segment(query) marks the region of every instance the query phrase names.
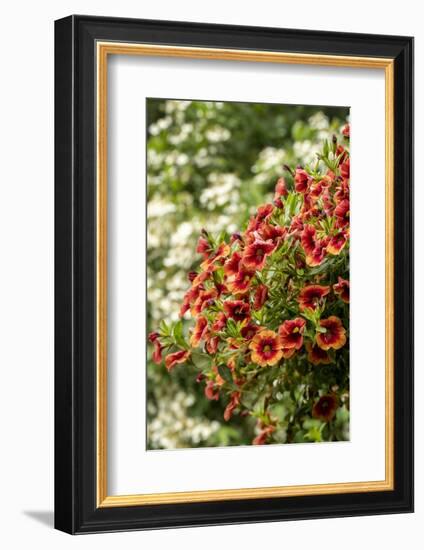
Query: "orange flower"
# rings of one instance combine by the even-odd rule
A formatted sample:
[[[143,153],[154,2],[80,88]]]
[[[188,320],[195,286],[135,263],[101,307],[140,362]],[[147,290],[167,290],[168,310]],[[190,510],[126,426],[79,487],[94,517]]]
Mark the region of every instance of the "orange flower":
[[[308,353],[307,357],[309,362],[315,365],[324,364],[331,364],[331,359],[327,351],[323,350],[316,344],[312,345],[310,342],[306,342],[305,346]]]
[[[168,355],[165,359],[165,365],[168,371],[172,371],[170,370],[175,367],[176,364],[180,364],[186,362],[187,360],[190,356],[190,351],[182,350],[181,350]]]
[[[216,317],[212,325],[212,331],[214,332],[218,332],[222,330],[225,327],[227,319],[226,315],[222,312],[220,312]]]
[[[218,294],[217,290],[215,288],[207,290],[201,290],[197,298],[191,308],[191,313],[195,318],[203,309],[209,305],[214,301]]]
[[[324,243],[319,241],[316,237],[316,231],[314,227],[310,225],[305,225],[301,237],[301,243],[303,248],[305,252],[306,260],[307,265],[311,266],[311,267],[320,265],[324,259],[326,252],[325,248]]]
[[[246,247],[243,257],[243,265],[248,269],[256,270],[260,270],[264,267],[267,256],[271,254],[275,250],[276,246],[272,241],[264,241],[260,239],[256,239],[253,243]]]
[[[299,317],[292,320],[286,320],[279,328],[279,333],[282,345],[282,347],[288,350],[301,349],[303,342],[303,333],[306,323],[304,319]]]
[[[201,264],[201,268],[205,271],[215,270],[215,263],[223,259],[229,255],[231,249],[229,245],[223,242],[218,247],[216,251]]]
[[[295,182],[295,188],[296,192],[302,193],[306,193],[308,187],[308,183],[309,177],[306,171],[300,168],[296,168],[294,180]]]
[[[226,316],[235,320],[236,321],[242,321],[250,318],[250,309],[249,304],[240,300],[235,300],[233,301],[226,301],[223,305]]]
[[[349,224],[350,210],[350,204],[349,200],[345,198],[339,202],[337,206],[334,211],[334,215],[336,216],[336,223],[337,227],[344,227]]]
[[[254,275],[254,271],[245,269],[244,267],[241,267],[237,274],[233,276],[228,280],[227,285],[230,290],[233,294],[242,294],[246,292],[249,288],[252,279]]]
[[[342,251],[345,246],[347,242],[347,240],[345,232],[341,232],[331,237],[326,249],[330,254],[334,255],[338,255]]]
[[[301,290],[297,299],[299,303],[299,307],[301,311],[308,309],[314,310],[319,307],[323,304],[323,298],[328,294],[330,290],[330,286],[312,285],[308,285]]]
[[[274,203],[278,208],[282,208],[283,204],[280,197],[284,197],[288,195],[288,192],[286,184],[284,177],[280,177],[277,182],[276,187],[275,185]]]
[[[333,289],[336,295],[338,295],[344,303],[349,303],[350,296],[350,285],[348,280],[346,280],[339,276],[338,279],[338,283],[333,285]]]
[[[233,255],[225,262],[224,267],[224,272],[227,277],[236,275],[239,271],[239,265],[242,258],[240,254],[237,251],[233,253]]]
[[[235,391],[237,392],[232,392],[230,397],[230,401],[226,407],[225,411],[224,412],[224,420],[227,421],[231,418],[235,408],[240,404],[240,392]]]
[[[321,397],[314,405],[312,409],[312,416],[322,421],[327,422],[331,421],[334,417],[336,413],[338,406],[338,401],[336,395],[329,394]]]
[[[162,350],[163,348],[159,340],[159,333],[157,332],[151,332],[148,337],[149,341],[154,345],[154,351],[152,355],[152,359],[156,364],[160,364],[162,361]]]
[[[275,431],[275,427],[271,425],[266,426],[260,425],[261,430],[259,434],[252,440],[252,444],[255,445],[262,445],[266,443],[268,439],[269,436]]]
[[[253,308],[255,309],[253,310],[258,310],[263,306],[267,299],[268,295],[268,288],[265,284],[260,284],[256,289]]]
[[[260,366],[275,365],[283,356],[281,339],[273,330],[262,330],[255,335],[248,348],[252,350],[251,356],[253,363],[260,365]]]
[[[200,315],[199,316],[196,321],[195,328],[194,326],[193,332],[190,338],[190,343],[192,347],[197,347],[202,339],[206,336],[208,327],[208,323],[206,318]]]
[[[320,326],[325,329],[325,333],[318,332],[316,336],[316,342],[321,349],[326,350],[332,348],[337,350],[344,346],[346,342],[346,331],[342,324],[341,320],[336,316],[330,316],[329,318],[318,321]]]

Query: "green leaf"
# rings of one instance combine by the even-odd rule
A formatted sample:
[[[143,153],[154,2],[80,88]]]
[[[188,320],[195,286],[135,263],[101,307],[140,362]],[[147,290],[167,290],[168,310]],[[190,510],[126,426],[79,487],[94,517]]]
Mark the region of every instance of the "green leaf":
[[[232,376],[230,369],[227,366],[223,365],[219,365],[218,368],[219,375],[227,382],[233,385],[234,382]]]

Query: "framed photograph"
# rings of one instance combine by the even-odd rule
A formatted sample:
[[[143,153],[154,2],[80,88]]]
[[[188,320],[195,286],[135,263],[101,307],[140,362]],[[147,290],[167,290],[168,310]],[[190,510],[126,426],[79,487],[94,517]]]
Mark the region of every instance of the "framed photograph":
[[[55,526],[71,534],[111,531],[406,512],[413,511],[413,38],[404,37],[77,16],[70,16],[55,23]]]

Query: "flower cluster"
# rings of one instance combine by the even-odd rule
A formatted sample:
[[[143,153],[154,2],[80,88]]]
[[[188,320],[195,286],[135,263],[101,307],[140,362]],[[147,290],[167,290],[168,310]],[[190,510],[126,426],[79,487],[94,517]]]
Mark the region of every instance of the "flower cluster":
[[[336,140],[325,142],[313,166],[285,167],[286,173],[276,181],[273,201],[258,207],[244,231],[225,239],[223,235],[215,237],[203,228],[195,250],[201,257],[199,268],[188,274],[190,286],[184,296],[180,310],[181,318],[191,317],[194,322],[187,333],[182,321],[170,324],[163,321],[158,331],[148,335],[153,348],[153,360],[171,372],[175,367],[192,369],[207,398],[222,403],[224,420],[229,421],[235,414],[255,419],[256,427],[252,443],[261,444],[278,442],[325,441],[345,439],[349,404],[349,359],[348,340],[349,318],[349,161],[349,128],[347,124],[343,129],[343,144]]]

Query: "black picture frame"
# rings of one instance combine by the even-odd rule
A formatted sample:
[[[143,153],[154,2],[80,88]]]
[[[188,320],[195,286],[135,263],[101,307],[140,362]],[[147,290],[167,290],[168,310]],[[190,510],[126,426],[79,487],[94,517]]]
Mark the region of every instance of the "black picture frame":
[[[127,530],[272,521],[413,512],[413,39],[409,37],[356,34],[300,30],[141,20],[73,15],[55,22],[55,528],[72,534]],[[206,502],[99,508],[96,503],[96,247],[96,158],[95,45],[98,40],[209,47],[348,56],[389,58],[394,60],[394,281],[394,312],[396,323],[394,347],[394,490],[386,491]]]

